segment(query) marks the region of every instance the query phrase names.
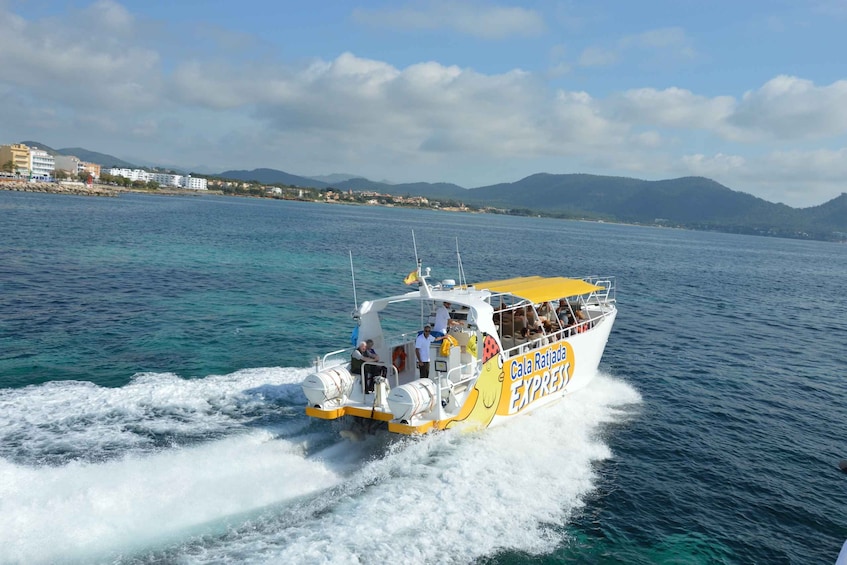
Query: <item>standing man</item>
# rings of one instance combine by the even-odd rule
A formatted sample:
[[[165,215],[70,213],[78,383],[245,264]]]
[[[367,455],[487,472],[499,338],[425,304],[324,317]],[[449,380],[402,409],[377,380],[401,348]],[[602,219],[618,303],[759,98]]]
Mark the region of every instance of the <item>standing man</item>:
[[[449,309],[451,306],[451,302],[444,301],[436,310],[434,324],[434,326],[431,331],[435,337],[441,337],[446,335],[449,327],[455,324],[451,317]]]
[[[431,335],[431,326],[425,325],[421,334],[417,336],[415,344],[415,349],[417,364],[419,371],[420,378],[429,378],[430,356],[430,344],[436,341],[435,337]]]

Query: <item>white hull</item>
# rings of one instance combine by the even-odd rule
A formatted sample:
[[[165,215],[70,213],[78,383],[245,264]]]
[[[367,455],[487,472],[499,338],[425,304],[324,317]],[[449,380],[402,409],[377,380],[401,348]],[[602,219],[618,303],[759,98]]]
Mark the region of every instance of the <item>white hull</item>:
[[[449,427],[484,428],[550,404],[588,385],[596,372],[616,317],[613,279],[591,280],[527,277],[460,287],[430,286],[418,270],[419,291],[363,303],[357,312],[359,336],[372,339],[380,360],[364,363],[355,374],[349,368],[350,348],[326,354],[302,385],[309,402],[306,413],[320,419],[334,419],[346,416],[387,423],[389,432],[416,434]],[[396,324],[389,312],[401,306],[426,312],[441,302],[455,305],[451,331],[442,343],[430,345],[430,371],[421,379],[415,361],[416,331],[391,335],[384,329]],[[365,389],[369,371],[382,371],[386,376],[377,378],[373,393]],[[560,309],[569,308],[571,316],[567,322],[550,309],[555,296]],[[517,338],[517,331],[528,334],[526,320],[531,320],[534,333]],[[536,312],[542,308],[546,316],[540,319]],[[414,326],[422,327],[427,319],[420,319]]]

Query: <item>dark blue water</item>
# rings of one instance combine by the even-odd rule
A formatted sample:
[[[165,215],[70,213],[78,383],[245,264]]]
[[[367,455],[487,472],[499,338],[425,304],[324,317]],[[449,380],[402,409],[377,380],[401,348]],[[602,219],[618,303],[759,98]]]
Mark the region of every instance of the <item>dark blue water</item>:
[[[0,563],[67,562],[274,562],[689,563],[832,563],[847,534],[847,478],[836,467],[847,454],[847,353],[847,248],[843,245],[593,223],[217,197],[124,196],[108,199],[0,192],[0,535]],[[332,424],[307,420],[298,384],[316,354],[346,345],[353,303],[348,252],[352,249],[359,300],[403,291],[402,278],[414,267],[413,229],[421,256],[439,278],[456,278],[456,240],[469,281],[523,275],[617,275],[620,313],[597,379],[577,397],[514,423],[470,436],[443,434],[416,440],[378,437],[356,444],[339,441]]]

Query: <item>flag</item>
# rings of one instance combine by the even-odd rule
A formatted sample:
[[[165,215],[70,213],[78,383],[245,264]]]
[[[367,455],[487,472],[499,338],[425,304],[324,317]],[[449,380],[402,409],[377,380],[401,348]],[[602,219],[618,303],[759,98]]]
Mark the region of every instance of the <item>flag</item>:
[[[403,282],[407,285],[408,285],[412,284],[418,280],[418,277],[416,269],[415,271],[410,272],[405,278]]]

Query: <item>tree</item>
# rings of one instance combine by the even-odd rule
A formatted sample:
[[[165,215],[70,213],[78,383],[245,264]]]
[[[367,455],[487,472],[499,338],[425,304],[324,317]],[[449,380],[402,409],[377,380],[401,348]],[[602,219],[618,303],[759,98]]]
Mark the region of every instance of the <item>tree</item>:
[[[10,160],[1,165],[0,168],[3,172],[11,173],[14,172],[15,167],[13,162],[14,161]]]

